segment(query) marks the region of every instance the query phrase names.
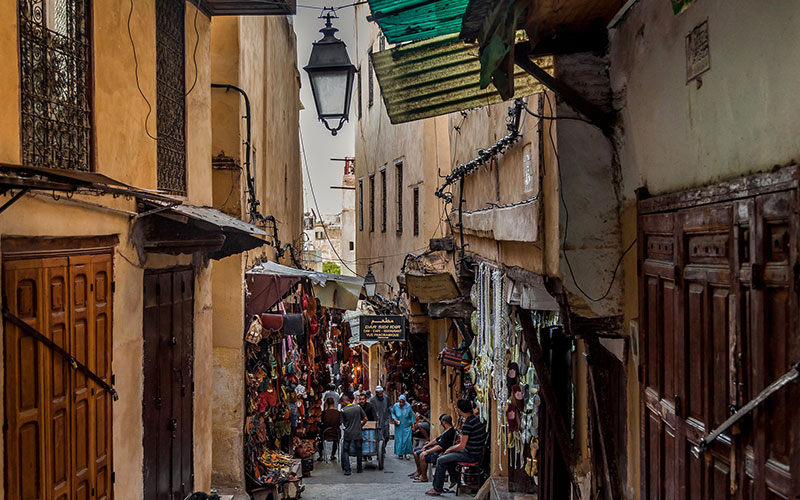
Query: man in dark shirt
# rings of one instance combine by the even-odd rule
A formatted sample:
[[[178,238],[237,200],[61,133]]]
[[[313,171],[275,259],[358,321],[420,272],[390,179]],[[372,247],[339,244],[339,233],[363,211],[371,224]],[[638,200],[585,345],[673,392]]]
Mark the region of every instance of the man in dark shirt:
[[[349,457],[351,443],[355,446],[356,450],[357,464],[357,473],[363,472],[362,455],[362,427],[367,421],[366,415],[363,409],[358,405],[353,404],[352,396],[348,393],[342,395],[340,400],[343,407],[341,411],[341,422],[344,428],[343,445],[341,453],[342,463],[344,471],[344,475],[351,475],[351,467]]]
[[[359,405],[364,411],[367,417],[367,421],[377,421],[377,414],[374,407],[368,402],[366,394],[362,391],[359,395]]]
[[[417,467],[417,471],[415,475],[415,482],[428,482],[427,474],[428,464],[436,463],[440,453],[452,446],[456,435],[451,415],[443,414],[438,418],[444,430],[438,438],[429,441],[424,445],[415,450],[414,456]]]
[[[487,435],[486,424],[473,414],[473,407],[470,401],[462,399],[457,402],[458,414],[465,419],[462,429],[462,433],[460,441],[445,450],[438,458],[436,464],[436,469],[433,480],[433,488],[427,491],[425,495],[438,496],[444,492],[444,485],[445,475],[449,470],[451,479],[457,476],[456,464],[460,462],[479,462],[482,457]]]
[[[337,410],[335,401],[331,396],[324,401],[326,408],[322,415],[322,426],[320,444],[319,450],[320,454],[319,461],[323,461],[324,445],[326,441],[332,442],[332,449],[330,459],[334,461],[339,441],[341,418],[339,410]]]

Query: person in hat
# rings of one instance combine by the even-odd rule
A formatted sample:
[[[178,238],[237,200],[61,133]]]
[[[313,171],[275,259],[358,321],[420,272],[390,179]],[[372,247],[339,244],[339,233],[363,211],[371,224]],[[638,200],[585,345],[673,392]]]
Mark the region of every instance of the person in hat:
[[[416,421],[413,411],[408,403],[405,395],[401,395],[397,403],[393,405],[391,413],[395,428],[395,439],[394,452],[400,458],[409,459],[413,452],[412,439],[412,426]]]
[[[384,388],[380,385],[375,388],[375,395],[368,401],[375,411],[378,423],[379,435],[381,438],[382,451],[385,456],[386,445],[389,439],[390,431],[391,413],[390,415],[391,405],[388,397],[384,392]],[[380,465],[379,470],[384,469]]]
[[[487,438],[486,423],[474,415],[472,401],[462,399],[457,402],[457,408],[459,416],[465,419],[462,428],[461,439],[452,446],[444,451],[437,459],[432,488],[426,491],[426,495],[439,496],[444,492],[445,475],[449,470],[451,478],[457,477],[456,465],[460,462],[479,462],[482,457]]]

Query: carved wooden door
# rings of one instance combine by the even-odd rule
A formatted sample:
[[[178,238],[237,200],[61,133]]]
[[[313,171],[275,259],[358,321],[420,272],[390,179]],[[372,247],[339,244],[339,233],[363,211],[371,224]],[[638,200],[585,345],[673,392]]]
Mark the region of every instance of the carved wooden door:
[[[57,500],[80,498],[102,500],[112,497],[111,438],[111,396],[78,370],[71,369],[67,360],[9,322],[5,322],[5,454],[7,498]],[[108,383],[111,383],[111,315],[111,254],[6,260],[3,265],[5,304],[10,312],[44,335]]]
[[[164,271],[146,273],[144,279],[144,397],[143,404],[144,426],[144,498],[158,500],[182,500],[193,491],[193,465],[192,438],[193,418],[192,409],[193,385],[193,271],[189,269],[172,269]]]
[[[748,196],[731,191],[728,199],[693,207],[658,207],[657,198],[640,207],[640,314],[643,356],[642,485],[644,499],[760,499],[796,498],[800,476],[800,419],[790,417],[800,401],[797,386],[784,389],[700,454],[696,448],[702,437],[724,422],[735,411],[800,360],[800,333],[797,329],[797,236],[796,189]],[[695,195],[686,199],[704,199]]]

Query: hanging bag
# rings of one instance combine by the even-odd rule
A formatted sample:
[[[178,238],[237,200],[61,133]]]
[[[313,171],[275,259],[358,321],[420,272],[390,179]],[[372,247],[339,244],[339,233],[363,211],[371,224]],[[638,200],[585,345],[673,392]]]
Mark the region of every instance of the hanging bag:
[[[245,340],[253,344],[258,344],[262,339],[263,327],[259,316],[254,315],[251,321],[245,336]]]

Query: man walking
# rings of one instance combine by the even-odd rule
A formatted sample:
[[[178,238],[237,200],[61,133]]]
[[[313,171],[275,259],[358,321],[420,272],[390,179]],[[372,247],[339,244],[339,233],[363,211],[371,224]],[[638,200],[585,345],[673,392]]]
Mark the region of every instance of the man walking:
[[[459,415],[465,419],[462,428],[462,433],[460,441],[444,451],[437,460],[433,481],[433,488],[427,491],[425,495],[440,496],[444,491],[445,472],[450,471],[450,478],[457,477],[456,466],[458,462],[476,462],[481,460],[487,435],[485,423],[474,415],[472,403],[468,400],[462,399],[457,402],[457,408]]]
[[[351,475],[350,455],[352,443],[356,449],[357,465],[357,473],[363,472],[362,455],[363,451],[362,446],[362,427],[367,421],[366,415],[364,411],[359,405],[353,404],[352,396],[348,392],[342,395],[340,400],[343,407],[341,411],[341,422],[344,428],[344,440],[341,452],[342,464],[345,476]]]
[[[379,433],[382,439],[382,452],[385,457],[386,446],[389,438],[391,417],[390,413],[392,405],[391,404],[388,397],[384,394],[384,390],[382,386],[377,386],[375,390],[375,395],[370,399],[370,403],[374,409],[377,417]],[[383,470],[383,467],[379,465],[379,470]]]

